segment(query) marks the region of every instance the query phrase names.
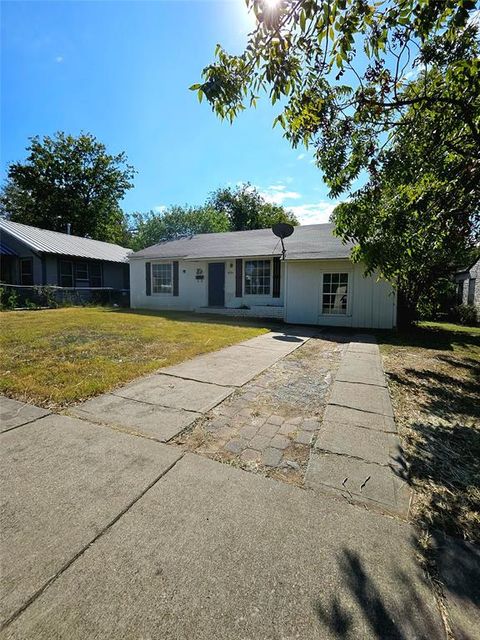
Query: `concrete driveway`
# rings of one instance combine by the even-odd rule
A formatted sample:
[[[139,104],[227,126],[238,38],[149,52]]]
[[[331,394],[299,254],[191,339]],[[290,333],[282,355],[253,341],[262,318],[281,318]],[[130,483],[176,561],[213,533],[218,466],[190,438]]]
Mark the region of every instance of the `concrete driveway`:
[[[213,401],[204,391],[183,393],[179,380],[204,385],[222,401],[224,393],[243,383],[248,367],[227,367],[230,377],[218,378],[222,354],[212,354],[211,360],[205,355],[202,368],[197,362],[156,375],[157,393],[151,389],[139,401],[121,390],[110,395],[126,401],[125,407],[168,409],[144,431],[143,419],[133,426],[121,422],[122,410],[94,415],[92,404],[83,407],[82,418],[38,414],[24,405],[8,401],[7,423],[2,438],[2,545],[1,638],[82,640],[89,638],[230,640],[362,638],[427,639],[444,638],[444,630],[433,594],[415,560],[411,529],[405,522],[349,503],[315,471],[309,491],[187,452],[177,445],[161,443],[155,428],[166,430],[174,411],[203,415]],[[241,346],[260,357],[247,356],[251,378],[305,342],[306,336],[293,336],[267,347]],[[172,406],[175,394],[193,407]],[[312,450],[317,462],[327,446],[324,442],[319,452]],[[108,407],[108,399],[103,398],[97,408]]]
[[[442,629],[433,597],[413,556],[409,526],[340,502],[190,454],[183,455],[170,446],[62,417],[46,417],[6,434],[3,496],[9,496],[4,515],[2,608],[5,625],[0,637],[21,639],[150,638],[154,639],[271,638],[442,638]]]

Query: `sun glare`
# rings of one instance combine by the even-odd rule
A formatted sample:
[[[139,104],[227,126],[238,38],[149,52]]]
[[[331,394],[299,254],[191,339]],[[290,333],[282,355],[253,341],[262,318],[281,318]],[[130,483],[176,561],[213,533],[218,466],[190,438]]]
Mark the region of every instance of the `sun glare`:
[[[281,0],[264,0],[264,3],[267,8],[271,10],[272,10],[276,9],[279,5]]]

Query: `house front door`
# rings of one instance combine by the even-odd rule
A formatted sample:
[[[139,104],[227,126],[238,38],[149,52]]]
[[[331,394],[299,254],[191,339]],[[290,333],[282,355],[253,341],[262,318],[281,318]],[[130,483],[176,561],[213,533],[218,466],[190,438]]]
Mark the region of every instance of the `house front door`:
[[[223,307],[225,303],[225,264],[220,262],[208,263],[208,305],[215,307]]]

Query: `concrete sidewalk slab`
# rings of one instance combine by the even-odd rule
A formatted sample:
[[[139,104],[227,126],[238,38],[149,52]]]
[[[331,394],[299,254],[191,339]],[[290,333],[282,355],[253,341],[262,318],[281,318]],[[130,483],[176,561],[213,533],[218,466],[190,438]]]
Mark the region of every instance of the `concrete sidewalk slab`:
[[[163,368],[160,373],[200,382],[237,387],[242,386],[287,354],[283,350],[264,348],[254,348],[247,346],[235,345],[212,353],[197,357],[174,366]]]
[[[439,578],[442,584],[448,610],[450,623],[456,640],[472,640],[480,637],[480,550],[477,545],[461,540],[453,539],[441,534],[437,534],[435,542],[435,555]]]
[[[347,348],[347,353],[361,353],[366,354],[379,355],[380,353],[378,345],[376,343],[368,342],[350,342]]]
[[[180,409],[174,409],[119,397],[112,394],[105,394],[72,408],[69,413],[75,416],[95,422],[110,425],[128,430],[128,432],[138,434],[152,438],[161,442],[167,442],[196,421],[202,414]]]
[[[1,636],[5,640],[32,638],[36,640],[102,638],[148,638],[152,640],[270,640],[287,639],[318,640],[370,638],[403,640],[444,639],[443,630],[433,597],[415,559],[409,526],[328,498],[319,499],[309,492],[192,455],[186,455],[42,594]]]
[[[104,528],[137,498],[179,458],[179,452],[170,447],[89,424],[85,421],[52,414],[30,425],[28,429],[16,429],[1,435],[1,504],[2,584],[0,593],[2,621],[8,619],[100,533]]]
[[[330,491],[337,495],[343,495],[353,502],[369,505],[381,511],[406,518],[408,513],[411,492],[405,481],[397,475],[388,467],[341,455],[317,452],[311,456],[306,475],[306,486],[315,490]]]
[[[397,429],[393,417],[380,414],[371,413],[346,407],[345,407],[330,404],[326,406],[323,418],[323,422],[324,426],[330,423],[334,425],[341,424],[362,427],[366,429],[370,429],[392,433],[397,433]]]
[[[40,418],[50,414],[50,411],[2,396],[0,398],[0,432],[4,432],[29,423]]]
[[[387,385],[380,357],[368,354],[357,353],[346,353],[343,358],[335,378],[338,381],[364,384],[368,384],[386,387]]]
[[[324,423],[315,445],[315,449],[362,459],[368,462],[372,462],[386,466],[399,466],[399,461],[402,456],[398,435],[339,423],[328,422]]]
[[[355,409],[362,411],[393,417],[393,411],[389,394],[386,388],[365,384],[336,381],[333,386],[330,402],[332,404]]]
[[[116,396],[161,406],[203,413],[211,409],[234,392],[233,388],[191,380],[160,374],[155,374],[131,383],[112,392]]]
[[[235,346],[244,346],[257,349],[263,349],[272,350],[287,355],[306,342],[311,336],[309,335],[298,335],[295,333],[270,332],[239,343]]]

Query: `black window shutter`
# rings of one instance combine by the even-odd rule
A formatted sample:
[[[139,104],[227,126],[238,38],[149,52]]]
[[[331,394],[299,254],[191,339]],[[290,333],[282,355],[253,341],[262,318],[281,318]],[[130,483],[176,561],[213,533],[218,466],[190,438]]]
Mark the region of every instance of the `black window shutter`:
[[[178,261],[173,261],[172,266],[173,264],[173,296],[178,296],[179,294],[179,265]]]
[[[151,263],[146,261],[145,266],[145,272],[146,290],[146,294],[147,296],[151,296]]]
[[[236,291],[235,295],[238,299],[238,297],[242,297],[242,281],[243,273],[242,275],[243,267],[243,260],[241,259],[236,259]]]
[[[281,266],[279,257],[273,257],[273,286],[272,297],[279,298],[280,296],[280,280]]]

